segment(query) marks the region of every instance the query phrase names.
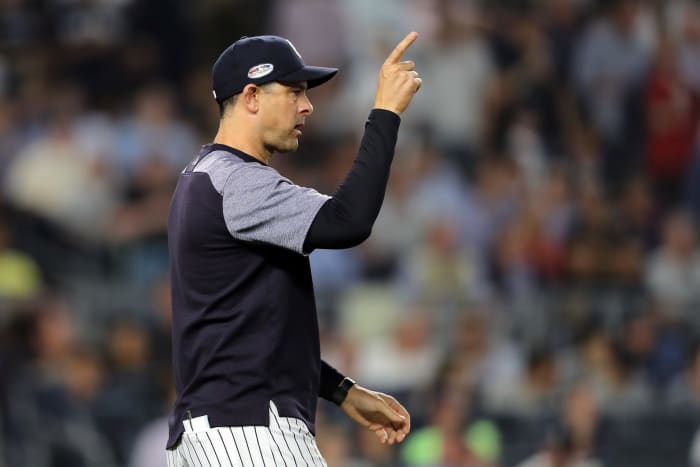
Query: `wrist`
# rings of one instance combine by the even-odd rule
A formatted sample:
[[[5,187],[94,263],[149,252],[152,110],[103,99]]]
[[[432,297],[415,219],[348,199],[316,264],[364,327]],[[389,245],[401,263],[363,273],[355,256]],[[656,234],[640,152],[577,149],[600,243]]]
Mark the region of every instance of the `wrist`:
[[[372,108],[372,110],[378,110],[392,113],[393,114],[400,118],[402,112],[399,112],[398,110],[391,108],[387,106],[377,105],[375,104]]]
[[[331,399],[336,405],[340,406],[344,402],[347,397],[349,391],[356,383],[354,380],[346,376],[338,385],[335,389],[332,394]]]

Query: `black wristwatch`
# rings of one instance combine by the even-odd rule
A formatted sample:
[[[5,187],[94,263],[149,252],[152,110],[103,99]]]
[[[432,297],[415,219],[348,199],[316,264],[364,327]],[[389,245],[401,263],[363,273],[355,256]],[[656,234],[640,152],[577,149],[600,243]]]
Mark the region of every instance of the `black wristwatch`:
[[[346,398],[349,391],[352,386],[356,384],[354,380],[346,376],[339,384],[333,392],[331,397],[333,402],[337,405],[340,406]]]

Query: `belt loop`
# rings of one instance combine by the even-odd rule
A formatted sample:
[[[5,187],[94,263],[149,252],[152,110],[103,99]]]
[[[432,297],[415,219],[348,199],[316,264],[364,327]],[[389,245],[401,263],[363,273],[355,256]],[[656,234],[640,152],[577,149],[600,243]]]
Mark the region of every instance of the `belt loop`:
[[[209,430],[211,427],[209,423],[209,418],[207,414],[199,416],[193,418],[190,409],[185,412],[187,416],[182,422],[186,432],[201,432]]]
[[[192,415],[191,410],[188,409],[186,412],[188,416],[190,425],[190,431],[194,431],[194,429],[192,419]]]

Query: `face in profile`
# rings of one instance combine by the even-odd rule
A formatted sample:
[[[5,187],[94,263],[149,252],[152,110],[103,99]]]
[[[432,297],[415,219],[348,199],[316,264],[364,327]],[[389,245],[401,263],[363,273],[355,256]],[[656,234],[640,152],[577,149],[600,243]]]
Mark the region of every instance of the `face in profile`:
[[[307,86],[306,82],[298,83],[275,83],[259,88],[260,94],[260,130],[264,145],[269,151],[289,152],[294,151],[298,148],[299,142],[298,138],[301,136],[306,117],[314,111],[306,93]]]

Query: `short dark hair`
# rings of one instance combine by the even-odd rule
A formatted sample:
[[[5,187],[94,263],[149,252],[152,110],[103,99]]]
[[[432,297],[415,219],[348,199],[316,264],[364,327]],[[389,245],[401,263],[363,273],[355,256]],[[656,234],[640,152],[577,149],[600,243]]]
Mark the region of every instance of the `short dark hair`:
[[[224,115],[227,108],[235,104],[237,99],[241,95],[240,93],[232,96],[222,101],[217,101],[219,108],[220,117],[223,118]],[[278,82],[274,81],[258,85],[256,86],[259,88],[268,88]]]

